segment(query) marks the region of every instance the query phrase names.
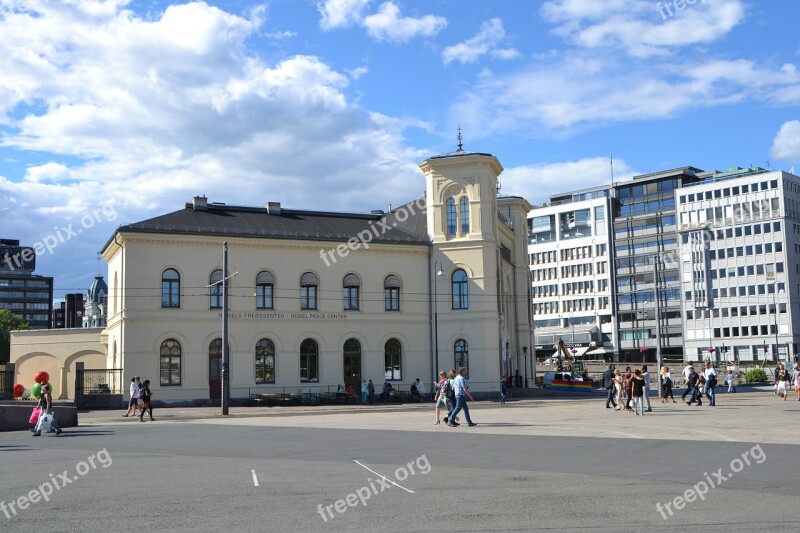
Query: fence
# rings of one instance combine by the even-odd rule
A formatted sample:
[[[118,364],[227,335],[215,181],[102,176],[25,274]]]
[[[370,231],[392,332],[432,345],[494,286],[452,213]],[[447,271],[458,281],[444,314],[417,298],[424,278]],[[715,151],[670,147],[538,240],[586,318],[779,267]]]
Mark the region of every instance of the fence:
[[[5,372],[4,370],[0,370],[0,399],[5,399]]]
[[[75,404],[77,408],[90,409],[119,408],[123,399],[122,381],[123,369],[83,369],[83,363],[76,363]]]

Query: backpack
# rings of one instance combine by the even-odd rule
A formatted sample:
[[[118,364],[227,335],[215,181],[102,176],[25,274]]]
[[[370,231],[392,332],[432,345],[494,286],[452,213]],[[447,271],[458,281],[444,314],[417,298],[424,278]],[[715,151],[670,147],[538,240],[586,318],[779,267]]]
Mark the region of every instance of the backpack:
[[[449,378],[443,383],[445,384],[441,385],[439,390],[441,395],[445,397],[451,397],[453,393]]]

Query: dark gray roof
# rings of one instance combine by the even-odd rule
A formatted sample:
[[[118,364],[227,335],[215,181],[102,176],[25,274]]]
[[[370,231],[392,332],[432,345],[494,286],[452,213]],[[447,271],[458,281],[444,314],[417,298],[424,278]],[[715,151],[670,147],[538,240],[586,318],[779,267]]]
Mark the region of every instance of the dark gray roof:
[[[453,152],[443,154],[430,157],[429,159],[439,159],[453,157],[459,157],[477,155],[484,156],[493,157],[493,155],[488,153],[472,152],[466,151],[460,149]]]
[[[372,231],[372,243],[430,245],[427,233],[424,213],[417,213],[418,207],[402,223],[397,215],[398,211],[415,202],[411,202],[385,214],[338,213],[332,212],[283,209],[278,212],[269,213],[267,208],[249,207],[210,203],[203,209],[194,209],[192,203],[187,203],[184,209],[139,222],[118,227],[117,232],[195,235],[334,241],[342,243],[364,231]],[[103,249],[108,247],[114,239],[113,234]]]

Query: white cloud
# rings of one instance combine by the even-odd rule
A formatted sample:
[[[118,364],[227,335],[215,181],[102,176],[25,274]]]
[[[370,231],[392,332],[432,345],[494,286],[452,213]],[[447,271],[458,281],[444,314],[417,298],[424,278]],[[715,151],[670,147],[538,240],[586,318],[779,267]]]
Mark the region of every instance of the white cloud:
[[[363,24],[372,38],[381,41],[385,40],[399,42],[406,42],[417,36],[431,37],[448,25],[445,18],[433,15],[428,15],[418,18],[400,16],[400,10],[391,0],[382,4],[376,13],[364,17]]]
[[[363,14],[369,4],[369,0],[326,0],[325,2],[317,4],[317,8],[321,16],[319,23],[321,28],[324,30],[347,27],[361,22]]]
[[[497,49],[496,47],[505,40],[506,34],[500,19],[494,18],[483,23],[477,35],[463,42],[445,48],[442,52],[442,59],[446,65],[455,60],[463,64],[473,62],[483,55],[489,53],[500,59],[512,59],[520,55],[515,49]]]
[[[357,80],[369,72],[367,67],[356,67],[358,68],[346,70],[353,80]]]
[[[676,9],[671,1],[657,2],[649,0],[605,0],[601,2],[594,0],[549,0],[542,5],[541,14],[546,21],[556,24],[553,33],[576,45],[587,48],[621,48],[632,56],[645,57],[658,54],[666,55],[674,48],[714,42],[721,39],[745,19],[745,7],[742,0],[699,0],[680,3],[683,9]]]
[[[539,164],[507,168],[501,176],[502,188],[504,194],[520,196],[525,197],[533,206],[539,206],[548,202],[551,195],[598,186],[606,183],[610,185],[611,181],[611,163],[609,157],[593,157],[572,161]],[[623,159],[614,159],[614,173],[615,181],[620,181],[632,178],[637,172],[633,171]]]
[[[535,136],[555,132],[569,132],[577,128],[612,122],[669,118],[689,109],[725,105],[750,100],[781,105],[800,102],[800,74],[793,68],[768,69],[746,60],[714,60],[684,64],[649,62],[646,69],[632,68],[630,64],[609,58],[587,58],[569,54],[510,74],[481,76],[451,109],[452,122],[459,121],[471,131],[479,131],[483,137],[502,131]]]
[[[800,162],[800,120],[787,121],[782,125],[773,142],[771,150],[772,157],[776,159],[793,163]]]
[[[0,6],[0,97],[1,146],[9,153],[33,160],[24,176],[0,176],[0,205],[15,206],[0,217],[0,234],[35,243],[54,227],[74,221],[106,202],[114,203],[119,214],[117,221],[100,223],[38,262],[39,270],[58,276],[72,275],[79,264],[91,275],[95,270],[95,254],[116,226],[179,209],[195,194],[206,194],[210,200],[251,206],[278,200],[289,208],[364,211],[414,199],[424,190],[424,179],[415,164],[422,157],[404,145],[404,122],[383,118],[353,103],[347,93],[352,78],[363,73],[359,68],[350,75],[332,68],[318,57],[299,55],[271,63],[251,52],[244,42],[259,30],[253,22],[199,2],[173,6],[146,19],[120,8],[98,10],[92,1],[29,3],[27,10]]]

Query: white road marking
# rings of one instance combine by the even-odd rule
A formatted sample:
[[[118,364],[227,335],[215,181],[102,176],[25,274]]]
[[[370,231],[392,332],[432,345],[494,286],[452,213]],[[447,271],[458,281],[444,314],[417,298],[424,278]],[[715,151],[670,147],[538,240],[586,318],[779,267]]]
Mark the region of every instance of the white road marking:
[[[255,488],[256,487],[260,486],[259,485],[257,477],[255,470],[252,470],[252,476]]]
[[[354,462],[371,472],[399,488],[413,494],[415,492],[400,485],[380,474],[371,469],[363,464],[357,460],[354,460]]]

